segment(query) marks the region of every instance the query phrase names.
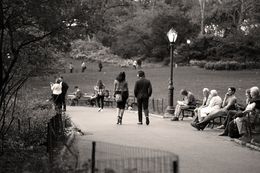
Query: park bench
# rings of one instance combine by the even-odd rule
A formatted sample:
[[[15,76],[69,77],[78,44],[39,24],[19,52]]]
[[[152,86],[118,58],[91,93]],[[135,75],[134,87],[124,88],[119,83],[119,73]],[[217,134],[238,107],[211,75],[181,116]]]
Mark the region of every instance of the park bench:
[[[200,100],[196,100],[196,105],[194,106],[190,106],[190,107],[186,109],[182,109],[180,116],[182,116],[181,120],[183,120],[184,117],[193,117],[195,115],[194,110],[198,107],[202,105],[202,101]]]

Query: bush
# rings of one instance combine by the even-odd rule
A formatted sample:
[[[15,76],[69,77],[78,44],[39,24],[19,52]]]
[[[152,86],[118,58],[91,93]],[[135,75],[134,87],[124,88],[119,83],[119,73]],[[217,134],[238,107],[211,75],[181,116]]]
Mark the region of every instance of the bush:
[[[198,61],[200,60],[190,60],[190,62],[189,62],[191,66],[197,66],[201,68],[205,68],[204,67],[207,62],[204,60]]]
[[[204,68],[210,70],[234,70],[251,69],[260,69],[260,63],[250,62],[240,63],[236,61],[213,61],[207,62],[203,60],[201,61],[195,60],[191,60],[190,63],[190,65],[195,66],[199,66],[197,67]]]

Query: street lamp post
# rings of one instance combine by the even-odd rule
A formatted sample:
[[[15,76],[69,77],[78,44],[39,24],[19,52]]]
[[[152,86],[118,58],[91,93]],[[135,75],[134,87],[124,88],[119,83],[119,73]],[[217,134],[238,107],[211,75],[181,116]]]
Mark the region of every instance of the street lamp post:
[[[186,39],[188,40],[186,41],[188,46],[189,51],[188,49],[188,56],[187,59],[188,57],[188,62],[189,64],[190,60],[189,54],[191,41],[190,39]]]
[[[168,105],[166,111],[164,115],[165,118],[170,117],[174,114],[173,97],[174,92],[173,79],[173,66],[174,44],[172,44],[176,41],[177,37],[177,32],[172,28],[168,31],[167,36],[168,37],[170,44],[170,79],[168,89],[169,89],[168,98]]]

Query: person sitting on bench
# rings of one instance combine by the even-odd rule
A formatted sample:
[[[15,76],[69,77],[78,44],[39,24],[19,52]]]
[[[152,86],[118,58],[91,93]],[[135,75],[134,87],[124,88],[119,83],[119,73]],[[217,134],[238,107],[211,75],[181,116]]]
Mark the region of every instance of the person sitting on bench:
[[[197,123],[200,121],[201,121],[200,113],[201,109],[208,106],[209,105],[210,97],[209,98],[210,92],[208,88],[203,88],[202,92],[203,94],[203,98],[201,106],[194,109],[195,118],[194,116],[192,123],[190,124]]]
[[[221,109],[217,109],[211,112],[200,122],[196,124],[195,123],[195,128],[197,128],[199,130],[204,130],[204,129],[208,124],[210,121],[218,117],[228,116],[227,115],[229,110],[236,110],[237,99],[235,95],[236,89],[233,87],[229,87],[227,93],[226,93],[222,104],[222,108]]]
[[[78,102],[78,101],[81,97],[83,95],[81,91],[78,86],[75,86],[74,88],[75,90],[73,94],[73,97],[71,98],[72,102],[71,101],[71,106],[75,106]]]
[[[180,94],[184,97],[183,100],[184,101],[177,101],[177,104],[175,108],[174,117],[170,120],[173,121],[178,121],[179,119],[180,114],[183,109],[187,109],[191,107],[195,107],[196,105],[196,101],[194,96],[191,92],[184,89],[183,88],[180,92]]]

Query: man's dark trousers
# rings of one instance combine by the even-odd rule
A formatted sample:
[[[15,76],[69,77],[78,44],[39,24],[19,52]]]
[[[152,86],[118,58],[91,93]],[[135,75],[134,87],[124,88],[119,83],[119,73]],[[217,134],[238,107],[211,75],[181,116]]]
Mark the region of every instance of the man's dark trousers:
[[[137,99],[138,111],[138,118],[139,122],[142,122],[142,110],[148,110],[148,108],[149,98],[139,98]]]

